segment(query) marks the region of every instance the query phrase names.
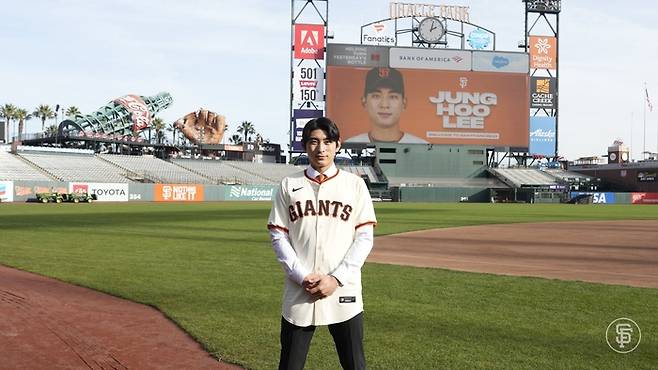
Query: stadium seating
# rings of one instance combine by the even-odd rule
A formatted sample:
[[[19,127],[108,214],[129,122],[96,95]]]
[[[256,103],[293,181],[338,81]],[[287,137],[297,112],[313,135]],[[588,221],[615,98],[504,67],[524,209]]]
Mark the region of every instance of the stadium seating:
[[[481,188],[494,187],[494,188],[507,187],[496,178],[425,178],[393,177],[388,177],[390,187],[391,186],[424,187],[446,187],[469,188]]]
[[[131,181],[125,176],[127,172],[98,158],[92,154],[65,152],[46,152],[31,151],[18,153],[23,158],[44,170],[56,178],[61,181],[114,182],[127,182]]]
[[[506,183],[513,187],[544,186],[549,186],[558,184],[557,178],[540,170],[529,168],[496,168],[494,169],[489,169],[490,172]]]
[[[207,160],[181,159],[174,159],[172,162],[193,172],[202,173],[213,180],[217,183],[230,184],[276,184],[286,175],[300,170],[298,167],[290,165],[233,161]]]
[[[49,176],[43,171],[30,164],[19,157],[4,151],[0,151],[0,180],[24,180],[47,181],[51,181],[55,180],[54,178]]]
[[[132,176],[136,176],[146,181],[162,183],[199,183],[212,183],[211,177],[203,176],[199,173],[195,173],[173,163],[165,161],[149,155],[136,156],[112,154],[100,154],[99,157],[132,173]]]
[[[373,167],[367,166],[345,165],[347,166],[337,166],[341,169],[352,173],[360,177],[367,177],[370,183],[374,183],[379,182],[378,176],[376,174]]]

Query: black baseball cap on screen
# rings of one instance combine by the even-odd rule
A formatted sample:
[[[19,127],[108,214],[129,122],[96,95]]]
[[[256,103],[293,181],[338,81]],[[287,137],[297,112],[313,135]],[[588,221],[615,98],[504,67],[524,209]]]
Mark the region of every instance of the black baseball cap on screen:
[[[397,93],[404,95],[404,85],[402,76],[398,69],[381,67],[377,67],[372,69],[367,73],[364,92],[364,96],[381,88],[388,88]]]

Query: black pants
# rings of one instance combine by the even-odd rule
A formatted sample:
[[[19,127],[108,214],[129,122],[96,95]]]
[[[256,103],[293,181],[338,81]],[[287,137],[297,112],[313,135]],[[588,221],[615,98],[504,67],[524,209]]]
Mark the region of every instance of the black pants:
[[[329,325],[328,327],[334,341],[339,357],[341,365],[345,370],[365,370],[365,358],[363,348],[363,311],[351,319],[344,322]],[[291,324],[282,317],[281,324],[281,353],[280,357],[279,370],[300,370],[304,368],[305,362],[316,326],[301,327]]]

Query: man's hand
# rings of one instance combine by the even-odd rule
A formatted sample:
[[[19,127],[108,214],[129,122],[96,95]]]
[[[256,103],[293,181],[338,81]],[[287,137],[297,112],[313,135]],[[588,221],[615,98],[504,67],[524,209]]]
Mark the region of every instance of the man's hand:
[[[333,294],[337,288],[338,284],[337,279],[330,275],[317,275],[321,277],[314,286],[306,287],[305,286],[305,290],[315,299],[322,299],[327,297]]]
[[[303,280],[302,283],[302,287],[307,291],[316,286],[319,282],[322,276],[321,274],[315,273],[310,273],[312,274],[308,274]]]
[[[179,130],[193,143],[197,144],[202,142],[204,144],[216,144],[220,143],[225,131],[226,126],[224,116],[202,109],[198,110],[200,111],[192,112],[177,120],[173,125]]]

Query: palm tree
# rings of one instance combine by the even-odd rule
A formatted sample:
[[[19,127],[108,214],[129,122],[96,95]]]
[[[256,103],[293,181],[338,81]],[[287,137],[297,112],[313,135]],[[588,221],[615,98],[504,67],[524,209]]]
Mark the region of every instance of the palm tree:
[[[242,121],[239,126],[237,130],[237,132],[243,134],[244,138],[243,142],[247,142],[250,141],[250,136],[256,133],[253,123],[249,121]]]
[[[56,125],[51,125],[47,127],[44,132],[45,137],[52,137],[57,136],[58,128],[58,126]]]
[[[22,140],[22,136],[24,128],[24,124],[26,120],[28,120],[32,118],[32,114],[31,116],[26,109],[18,108],[15,112],[15,114],[14,119],[18,120],[19,124],[18,129],[18,139],[19,143]]]
[[[155,129],[156,133],[156,140],[157,144],[161,144],[162,143],[162,139],[164,135],[165,124],[162,118],[158,117],[157,117],[153,119],[152,123],[152,127]]]
[[[176,145],[176,137],[177,129],[174,124],[175,123],[171,123],[166,129],[167,131],[172,132],[172,141],[173,145]]]
[[[55,117],[55,114],[52,108],[48,105],[41,104],[38,108],[34,109],[36,110],[32,113],[32,116],[40,118],[42,122],[42,132],[45,131],[45,123],[46,119],[50,119]]]
[[[236,145],[239,145],[243,143],[242,138],[240,135],[236,134],[233,134],[229,139],[230,142]]]
[[[79,109],[75,106],[70,106],[66,111],[65,113],[67,117],[72,118],[73,118],[77,115],[81,115],[81,113]]]
[[[9,132],[9,129],[11,125],[11,120],[14,119],[15,112],[17,108],[13,104],[9,104],[7,103],[0,107],[0,116],[4,118],[5,118],[7,126],[7,132]],[[11,137],[8,138],[11,139]]]

